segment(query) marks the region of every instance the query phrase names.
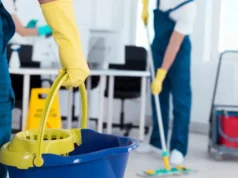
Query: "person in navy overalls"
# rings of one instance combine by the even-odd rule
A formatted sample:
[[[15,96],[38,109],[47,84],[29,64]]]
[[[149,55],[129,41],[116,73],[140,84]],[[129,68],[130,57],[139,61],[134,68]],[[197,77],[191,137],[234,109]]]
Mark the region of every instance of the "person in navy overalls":
[[[191,64],[191,43],[189,33],[191,33],[196,14],[196,8],[194,0],[158,0],[157,8],[154,11],[154,29],[155,35],[152,44],[152,49],[154,66],[157,71],[154,82],[152,81],[151,89],[153,95],[159,95],[160,100],[163,123],[165,131],[166,142],[168,138],[169,121],[170,95],[172,95],[173,107],[173,124],[171,141],[170,145],[171,157],[171,163],[179,165],[183,164],[184,158],[186,156],[188,148],[188,141],[190,118],[192,99],[190,66]],[[157,117],[154,98],[152,96],[152,104],[153,130],[150,142],[151,146],[161,149],[161,144]],[[146,26],[147,25],[149,16],[148,9],[148,0],[144,0],[144,9],[142,14],[142,18]]]
[[[14,34],[15,32],[15,27],[10,15],[9,14],[5,9],[3,5],[0,0],[0,146],[1,146],[10,140],[11,134],[12,114],[12,110],[14,106],[15,97],[12,89],[10,75],[8,69],[8,61],[6,57],[6,47],[8,42]],[[5,178],[6,176],[6,167],[0,164],[0,178]]]

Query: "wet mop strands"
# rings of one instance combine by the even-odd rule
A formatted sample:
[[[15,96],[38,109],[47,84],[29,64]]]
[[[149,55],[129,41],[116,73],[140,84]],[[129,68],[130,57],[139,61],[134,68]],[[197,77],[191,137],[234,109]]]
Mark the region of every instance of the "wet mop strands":
[[[142,172],[137,175],[140,177],[163,177],[179,175],[184,175],[192,173],[193,173],[195,172],[191,169],[188,169],[184,167],[180,166],[175,167],[177,168],[173,168],[169,170],[165,169],[151,170],[147,170]]]

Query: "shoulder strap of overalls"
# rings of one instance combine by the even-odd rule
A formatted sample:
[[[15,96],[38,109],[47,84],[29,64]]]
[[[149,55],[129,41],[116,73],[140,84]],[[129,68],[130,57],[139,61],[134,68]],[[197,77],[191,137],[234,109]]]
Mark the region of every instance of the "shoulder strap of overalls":
[[[160,0],[157,0],[157,2],[156,7],[159,8],[160,6]]]
[[[180,4],[174,8],[168,10],[167,13],[173,12],[174,11],[189,3],[195,1],[193,0],[188,0]]]

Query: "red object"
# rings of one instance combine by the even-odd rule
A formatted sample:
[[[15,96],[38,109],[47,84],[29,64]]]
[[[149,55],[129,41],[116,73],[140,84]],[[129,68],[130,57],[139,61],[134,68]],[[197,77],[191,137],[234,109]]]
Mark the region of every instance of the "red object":
[[[222,132],[230,138],[232,139],[237,138],[238,138],[238,116],[232,116],[226,117],[222,116],[221,118],[220,116],[221,122],[221,126]],[[221,145],[224,145],[231,148],[238,148],[238,142],[232,142],[229,140],[225,138],[220,134],[219,141]]]

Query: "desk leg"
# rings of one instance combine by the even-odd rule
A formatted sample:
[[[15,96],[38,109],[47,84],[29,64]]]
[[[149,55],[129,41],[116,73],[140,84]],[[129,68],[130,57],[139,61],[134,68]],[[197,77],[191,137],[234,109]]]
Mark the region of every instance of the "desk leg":
[[[108,116],[107,129],[107,133],[110,134],[112,133],[112,118],[113,108],[113,104],[114,88],[114,76],[110,76],[109,81],[109,90],[108,105]]]
[[[90,97],[91,92],[92,88],[91,90],[92,86],[91,77],[90,75],[87,80],[87,84],[86,82],[87,86],[87,97],[89,102],[90,100],[90,99],[91,95]],[[90,113],[89,110],[90,112],[90,104],[92,103],[88,102],[88,106],[87,110],[88,108],[88,112],[89,114]],[[90,115],[88,114],[88,116],[87,120],[88,119],[89,122]],[[80,118],[78,119],[80,122]],[[80,115],[78,116],[80,117]],[[81,103],[80,104],[81,106]]]
[[[29,97],[30,91],[30,75],[26,74],[24,75],[23,88],[23,99],[22,103],[23,101],[22,106],[23,106],[22,111],[22,115],[21,130],[24,130],[26,125],[27,116],[28,112]]]
[[[68,109],[67,124],[67,128],[70,129],[72,128],[72,114],[73,100],[73,89],[69,89],[71,90],[68,90]]]
[[[103,131],[103,122],[104,106],[104,95],[106,80],[106,76],[101,76],[100,79],[100,85],[99,100],[99,111],[98,115],[99,113],[98,120],[98,127],[97,129],[99,133],[102,133]]]
[[[140,121],[139,136],[139,141],[143,141],[144,140],[145,126],[145,118],[146,102],[146,77],[143,77],[141,83],[141,106]]]

